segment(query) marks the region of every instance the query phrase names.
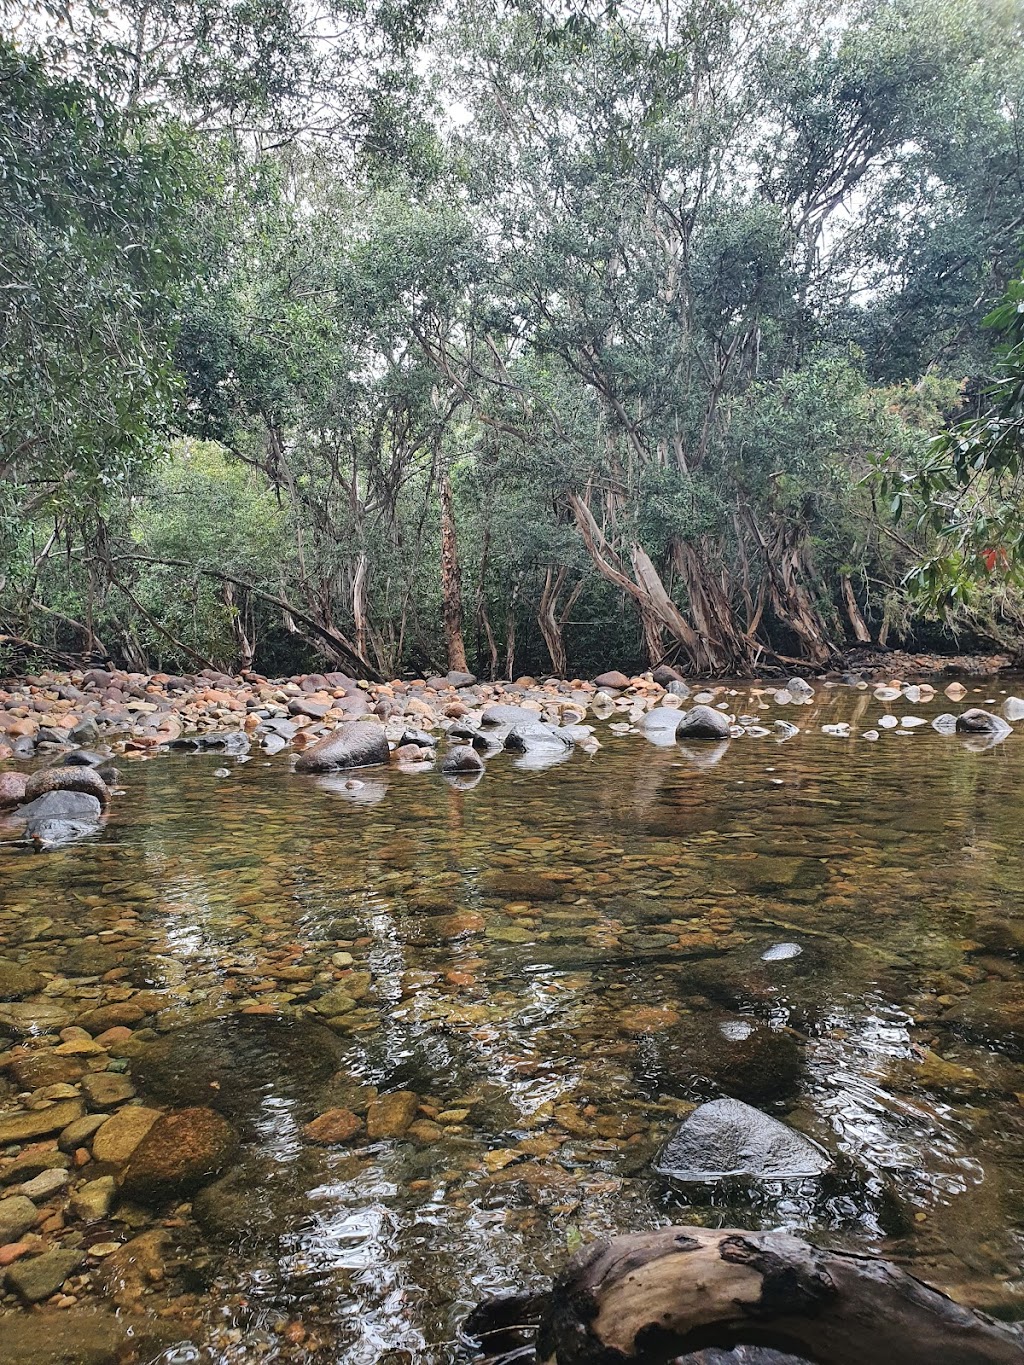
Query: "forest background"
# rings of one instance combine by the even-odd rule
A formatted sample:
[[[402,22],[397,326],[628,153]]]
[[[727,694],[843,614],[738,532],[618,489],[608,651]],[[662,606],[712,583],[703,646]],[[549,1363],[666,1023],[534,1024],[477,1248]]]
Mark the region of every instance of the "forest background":
[[[179,673],[207,666],[288,674],[325,665],[370,678],[467,669],[486,677],[674,664],[688,673],[740,674],[774,666],[828,668],[852,645],[1019,648],[1024,636],[1020,470],[1024,337],[1024,10],[1012,0],[682,0],[552,3],[524,0],[130,0],[14,7],[7,0],[0,50],[0,674],[80,658]]]

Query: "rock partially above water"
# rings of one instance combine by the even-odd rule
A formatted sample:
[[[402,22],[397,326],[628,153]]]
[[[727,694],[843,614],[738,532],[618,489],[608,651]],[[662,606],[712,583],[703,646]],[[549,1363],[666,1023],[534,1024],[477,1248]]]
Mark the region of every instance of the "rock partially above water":
[[[75,791],[85,793],[96,798],[102,808],[106,807],[109,801],[109,791],[102,777],[91,767],[75,765],[46,768],[33,773],[26,784],[25,799],[30,802],[47,793],[65,791]]]
[[[384,730],[379,721],[364,720],[345,723],[301,754],[296,763],[295,772],[324,772],[342,768],[351,768],[387,764],[390,754]]]
[[[723,713],[709,706],[701,704],[690,708],[679,721],[675,732],[677,739],[706,739],[719,740],[728,738],[731,732],[729,720]]]
[[[460,745],[451,749],[442,760],[441,767],[442,773],[462,773],[483,772],[485,767],[484,761],[471,745]]]
[[[1007,735],[1010,731],[1010,727],[1003,718],[980,708],[971,708],[961,713],[956,719],[956,732],[966,734],[999,735]]]
[[[832,1162],[819,1147],[801,1134],[743,1102],[726,1098],[702,1105],[689,1116],[662,1150],[655,1165],[658,1174],[686,1182],[709,1182],[732,1176],[769,1180],[796,1180],[819,1176],[831,1168]]]

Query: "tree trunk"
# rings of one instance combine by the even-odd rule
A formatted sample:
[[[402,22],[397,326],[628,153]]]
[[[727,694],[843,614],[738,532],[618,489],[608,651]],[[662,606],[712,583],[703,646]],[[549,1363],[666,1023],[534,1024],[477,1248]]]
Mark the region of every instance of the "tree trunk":
[[[625,1365],[631,1361],[654,1365],[706,1348],[754,1345],[783,1351],[825,1365],[863,1365],[873,1361],[903,1365],[1023,1365],[1024,1334],[962,1307],[890,1263],[873,1257],[821,1250],[785,1232],[671,1227],[662,1230],[599,1241],[577,1254],[555,1283],[539,1327],[537,1359],[552,1365]]]
[[[859,608],[849,575],[843,575],[842,584],[846,613],[856,640],[860,643],[871,643],[871,635]]]
[[[450,472],[445,466],[441,471],[439,482],[441,538],[441,575],[443,620],[449,671],[468,672],[463,635],[463,612],[461,590],[461,577],[458,553]]]

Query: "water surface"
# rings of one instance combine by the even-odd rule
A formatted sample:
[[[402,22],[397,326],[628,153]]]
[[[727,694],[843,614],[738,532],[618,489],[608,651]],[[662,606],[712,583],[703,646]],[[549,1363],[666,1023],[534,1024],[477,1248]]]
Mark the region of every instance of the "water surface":
[[[501,755],[473,788],[458,789],[436,773],[362,773],[363,788],[291,774],[287,755],[235,764],[220,757],[169,757],[123,764],[123,794],[99,839],[47,856],[0,848],[0,946],[59,976],[49,992],[78,1002],[159,989],[162,1065],[139,1079],[162,1104],[209,1102],[229,1113],[246,1143],[239,1170],[177,1219],[178,1261],[155,1303],[186,1304],[195,1326],[173,1360],[309,1359],[442,1365],[464,1358],[458,1327],[483,1294],[542,1284],[585,1239],[677,1220],[801,1229],[831,1244],[882,1252],[969,1303],[1024,1317],[1024,1071],[1024,857],[1024,742],[1017,736],[986,750],[923,727],[859,737],[885,714],[931,718],[951,704],[881,704],[866,693],[836,687],[808,706],[781,706],[757,694],[731,697],[738,713],[798,724],[800,734],[668,747],[599,728],[603,749],[539,771]],[[650,1169],[658,1149],[693,1103],[723,1095],[745,1099],[805,1131],[837,1158],[834,1176],[791,1185],[674,1187]],[[363,1111],[375,1092],[414,1090],[421,1104],[416,1137],[322,1148],[303,1141],[302,1125],[331,1103]],[[367,972],[356,1007],[313,1030],[317,996],[353,978]],[[1002,702],[1002,691],[982,689],[964,703]],[[839,721],[853,722],[850,739],[821,733]],[[98,978],[112,967],[127,969],[115,988]]]

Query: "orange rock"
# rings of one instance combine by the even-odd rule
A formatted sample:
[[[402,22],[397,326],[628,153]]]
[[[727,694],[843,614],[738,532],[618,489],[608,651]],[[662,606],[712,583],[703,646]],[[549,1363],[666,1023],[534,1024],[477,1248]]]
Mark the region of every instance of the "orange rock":
[[[358,1133],[362,1127],[362,1121],[352,1111],[342,1108],[332,1108],[303,1127],[303,1134],[307,1141],[322,1145],[330,1145],[347,1141]]]
[[[0,1267],[7,1267],[22,1256],[33,1250],[33,1244],[26,1242],[7,1243],[0,1248]]]

